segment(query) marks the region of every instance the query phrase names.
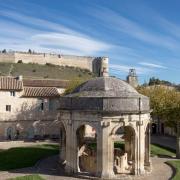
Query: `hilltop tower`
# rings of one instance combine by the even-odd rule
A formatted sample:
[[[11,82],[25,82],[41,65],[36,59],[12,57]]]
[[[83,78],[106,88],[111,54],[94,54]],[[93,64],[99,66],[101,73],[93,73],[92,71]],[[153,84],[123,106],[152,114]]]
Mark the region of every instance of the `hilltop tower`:
[[[129,73],[127,77],[127,81],[132,87],[136,88],[138,85],[138,78],[136,72],[136,70],[135,69],[131,69],[130,68]]]

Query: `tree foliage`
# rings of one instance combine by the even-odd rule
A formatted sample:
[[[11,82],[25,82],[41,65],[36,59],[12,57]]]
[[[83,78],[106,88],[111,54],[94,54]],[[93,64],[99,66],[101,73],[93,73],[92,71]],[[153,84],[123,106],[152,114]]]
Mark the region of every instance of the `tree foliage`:
[[[78,87],[78,86],[84,82],[86,81],[82,79],[75,79],[70,81],[69,80],[68,86],[65,91],[64,94],[65,95],[72,93],[74,89]]]
[[[159,118],[165,121],[165,123],[169,125],[170,126],[175,126],[178,120],[179,122],[180,120],[180,92],[172,88],[170,88],[166,86],[149,86],[147,87],[139,87],[138,91],[142,94],[143,94],[149,97],[150,99],[150,106],[153,111],[152,112],[152,116],[155,117]]]
[[[149,80],[148,84],[149,86],[154,85],[164,85],[171,86],[174,85],[170,82],[165,80],[160,80],[159,78],[151,77]]]

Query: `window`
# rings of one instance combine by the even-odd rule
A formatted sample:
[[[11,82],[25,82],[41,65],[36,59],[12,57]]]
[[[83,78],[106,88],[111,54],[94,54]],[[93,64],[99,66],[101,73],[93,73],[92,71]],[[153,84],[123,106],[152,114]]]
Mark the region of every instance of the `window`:
[[[12,112],[11,111],[11,105],[6,105],[6,111]]]
[[[41,102],[40,106],[40,110],[43,111],[44,109],[44,102]]]
[[[10,96],[15,96],[15,91],[10,91]]]

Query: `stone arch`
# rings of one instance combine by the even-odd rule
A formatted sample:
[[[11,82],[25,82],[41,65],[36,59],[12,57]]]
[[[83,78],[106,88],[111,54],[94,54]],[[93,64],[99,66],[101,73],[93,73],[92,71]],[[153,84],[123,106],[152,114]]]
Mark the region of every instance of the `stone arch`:
[[[64,164],[66,160],[66,130],[65,126],[63,122],[60,122],[60,127],[59,125],[60,130],[59,128],[60,134],[60,138],[59,136],[60,140],[60,156],[59,159],[60,157],[60,162]]]
[[[15,127],[15,138],[18,139],[23,136],[23,132],[24,128],[21,123],[17,123]]]
[[[133,124],[125,124],[125,122],[121,122],[116,125],[112,127],[110,135],[115,135],[116,132],[120,127],[124,126],[125,127],[130,127],[133,131],[136,136],[136,133],[137,135],[136,130]]]
[[[97,131],[95,127],[96,126],[92,126],[88,124],[90,123],[84,124],[83,122],[76,130],[76,138],[77,156],[77,166],[78,172],[85,172],[91,174],[95,174],[97,170]]]
[[[35,128],[32,126],[30,126],[27,131],[27,138],[29,139],[33,139],[35,135]]]
[[[113,129],[112,134],[112,138],[114,145],[113,147],[114,149],[113,153],[114,159],[113,169],[115,174],[129,174],[134,173],[135,165],[135,143],[136,133],[134,128],[132,125],[128,125],[124,126],[122,125],[123,124],[119,125],[114,128]]]
[[[14,139],[14,128],[11,126],[9,126],[6,130],[6,136],[8,140],[10,140]]]

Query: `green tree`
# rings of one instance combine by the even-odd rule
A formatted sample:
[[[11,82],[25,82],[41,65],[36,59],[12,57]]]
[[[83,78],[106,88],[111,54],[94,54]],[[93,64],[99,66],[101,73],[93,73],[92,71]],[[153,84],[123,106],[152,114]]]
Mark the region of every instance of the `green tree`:
[[[180,158],[180,92],[174,89],[170,88],[166,86],[150,86],[146,87],[139,87],[138,90],[141,93],[149,97],[150,99],[150,106],[153,111],[152,112],[152,117],[155,117],[160,120],[160,119],[165,121],[163,122],[165,123],[169,126],[174,127],[177,131],[177,143],[176,152],[177,158]]]
[[[76,88],[81,84],[84,82],[85,82],[85,80],[77,78],[78,79],[74,79],[70,81],[69,80],[68,86],[65,91],[64,94],[65,95],[72,93],[75,89]]]

